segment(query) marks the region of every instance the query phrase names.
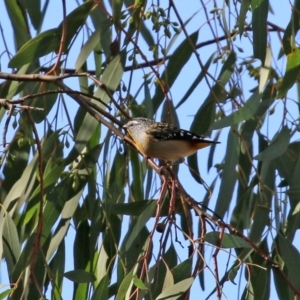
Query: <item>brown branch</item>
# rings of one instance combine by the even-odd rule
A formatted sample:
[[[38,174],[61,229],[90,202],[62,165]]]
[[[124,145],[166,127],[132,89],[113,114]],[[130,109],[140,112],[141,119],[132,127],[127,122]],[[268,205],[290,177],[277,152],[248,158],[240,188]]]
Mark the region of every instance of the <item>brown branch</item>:
[[[184,193],[185,199],[187,202],[194,210],[198,215],[199,217],[203,216],[217,226],[221,228],[223,227],[228,229],[230,232],[235,234],[243,239],[251,246],[254,251],[270,264],[271,268],[277,271],[290,288],[291,288],[296,295],[300,296],[300,292],[293,284],[280,268],[280,266],[275,262],[266,254],[253,242],[246,236],[240,232],[235,228],[231,225],[219,220],[218,220],[212,216],[201,210],[198,205],[198,202],[194,200],[191,196],[187,194],[185,190],[182,187],[181,192]],[[202,236],[198,239],[201,243],[202,241]]]
[[[133,66],[132,65],[124,67],[124,72],[151,67],[160,65],[165,62],[169,60],[172,56],[172,54],[157,59],[139,63]],[[214,44],[217,41],[222,41],[228,39],[228,35],[224,35],[219,37],[218,37],[202,42],[199,43],[195,45],[195,49],[200,49],[207,46]],[[270,22],[268,22],[268,24],[271,28],[268,29],[269,32],[284,32],[284,29],[275,25]],[[61,72],[64,73],[72,74],[76,73],[76,70],[72,68],[61,68]],[[96,75],[96,71],[94,70],[87,70],[87,74],[88,73],[92,75]],[[230,37],[233,37],[239,33],[235,30],[230,33]],[[41,67],[40,70],[42,72],[47,72],[49,69],[46,67]],[[252,26],[248,26],[243,29],[246,31],[252,31]]]
[[[53,67],[48,72],[48,74],[55,73],[58,68],[60,61],[62,55],[64,50],[64,46],[66,41],[67,31],[66,12],[66,5],[65,0],[62,0],[63,19],[62,28],[62,33],[60,41],[60,47],[59,45],[58,55],[55,63]]]
[[[0,104],[0,108],[1,106],[3,107],[7,109],[8,109],[8,116],[5,122],[4,128],[2,136],[3,136],[3,147],[6,147],[6,136],[8,129],[9,124],[14,110],[14,105],[6,101],[6,99],[1,99]]]
[[[111,110],[111,108],[103,101],[99,98],[84,92],[78,91],[73,91],[75,90],[70,91],[58,90],[47,90],[49,91],[40,92],[36,94],[28,95],[27,95],[16,100],[14,100],[14,102],[27,100],[28,99],[39,97],[43,95],[54,94],[68,94],[68,95],[72,94],[76,94],[84,96],[88,98],[92,98],[92,99],[96,100],[102,104],[108,109]]]
[[[37,257],[38,250],[40,249],[40,241],[42,233],[43,225],[43,218],[44,196],[44,187],[43,160],[41,143],[40,141],[35,123],[31,115],[30,111],[26,110],[26,113],[29,120],[31,124],[34,137],[36,142],[38,155],[38,172],[39,176],[40,194],[40,199],[39,214],[37,227],[36,234],[33,244],[33,250],[31,258],[30,269],[30,276],[33,280],[35,283],[36,287],[41,295],[42,296],[43,296],[42,291],[41,291],[36,278],[34,271],[34,269]]]
[[[30,74],[16,74],[0,72],[0,79],[4,79],[14,81],[30,81],[45,82],[49,82],[54,83],[58,81],[60,81],[67,78],[75,77],[86,76],[87,73],[81,73],[77,74],[75,73],[71,74],[67,74],[59,76],[53,75]]]
[[[101,114],[120,126],[123,126],[123,123],[109,113],[107,112],[96,104],[87,99],[79,94],[75,93],[74,94],[72,89],[71,89],[61,81],[56,81],[55,84],[61,88],[63,90],[69,93],[69,96],[75,100],[78,104],[84,107],[87,111],[89,113],[99,122],[103,124],[111,130],[118,136],[123,139],[123,134],[115,127],[113,126],[99,115],[100,114]]]
[[[16,106],[16,104],[21,103],[24,101],[22,100],[16,100],[0,99],[0,107],[2,107],[8,110],[8,116],[5,122],[5,123],[2,136],[3,136],[3,145],[5,148],[6,144],[6,136],[8,129],[9,124],[13,113]],[[43,110],[43,108],[38,108],[25,105],[21,105],[16,108],[18,108],[29,110]]]

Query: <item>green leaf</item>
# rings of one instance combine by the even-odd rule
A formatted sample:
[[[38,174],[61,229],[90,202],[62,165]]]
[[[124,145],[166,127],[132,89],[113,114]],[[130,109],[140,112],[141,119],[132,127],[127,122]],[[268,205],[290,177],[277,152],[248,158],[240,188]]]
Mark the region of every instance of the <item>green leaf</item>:
[[[269,0],[251,0],[252,16],[253,39],[253,47],[254,57],[260,59],[263,65],[264,64],[266,55],[267,43],[267,21],[269,5]]]
[[[22,250],[15,266],[13,272],[11,276],[11,282],[16,282],[19,278],[21,274],[29,264],[30,260],[27,258],[31,257],[32,250],[32,246],[36,237],[36,235],[35,234],[31,234],[25,242],[25,244],[22,248]]]
[[[268,46],[266,50],[266,55],[265,60],[260,70],[259,84],[259,88],[258,90],[260,94],[264,89],[267,83],[270,76],[271,67],[272,57],[271,48]]]
[[[175,107],[175,109],[179,108],[182,104],[186,102],[186,101],[190,96],[193,92],[196,87],[198,86],[205,76],[215,56],[215,53],[213,53],[210,57],[205,64],[203,69],[194,81],[185,94]],[[212,103],[211,101],[203,101],[205,102],[202,104],[202,107],[204,104],[204,103]]]
[[[2,219],[2,223],[4,220],[4,224],[2,237],[3,241],[4,255],[6,262],[8,266],[9,272],[11,274],[13,269],[20,254],[21,249],[20,244],[17,228],[14,222],[9,214],[4,215],[6,216]]]
[[[110,209],[109,210],[116,214],[126,215],[135,216],[140,216],[142,212],[148,210],[148,209],[152,210],[153,207],[157,204],[157,200],[142,200],[144,201],[140,201],[128,203],[120,203],[112,204]]]
[[[300,13],[299,15],[300,7],[300,0],[295,0],[293,4],[292,14],[291,15],[291,19],[285,31],[283,36],[282,41],[284,52],[286,55],[290,54],[295,47],[296,43],[295,44],[295,39],[298,31],[300,27]]]
[[[89,15],[91,10],[94,5],[94,1],[90,0],[87,0],[73,10],[66,18],[66,26],[67,30],[66,35],[66,39],[63,51],[66,52],[70,45],[71,41],[78,32],[81,27],[85,24],[86,20]],[[63,20],[58,27],[58,32],[62,33],[63,24]]]
[[[54,299],[60,299],[61,296],[60,293],[62,286],[64,278],[61,276],[64,272],[65,268],[65,262],[66,256],[65,241],[63,240],[60,244],[49,265],[50,268],[52,273],[55,277],[55,283],[57,287],[53,292],[54,296],[55,295]]]
[[[147,290],[147,288],[142,280],[136,277],[136,274],[133,279],[133,284],[137,287],[142,290]]]
[[[119,85],[124,72],[124,69],[126,57],[126,52],[123,51],[115,57],[114,58],[105,69],[101,78],[102,83],[104,83],[108,89],[112,90],[110,91],[115,91]]]
[[[74,242],[74,268],[76,269],[80,269],[84,270],[91,260],[92,259],[91,252],[89,248],[90,226],[88,221],[84,220],[77,226],[76,230],[76,234]]]
[[[150,30],[147,26],[146,26],[144,21],[142,21],[140,29],[140,31],[143,37],[149,48],[153,46],[154,44],[155,46],[155,42]]]
[[[245,241],[245,240],[240,237],[230,234],[224,233],[222,236],[221,244],[220,241],[220,233],[218,232],[209,232],[203,237],[204,241],[208,242],[213,245],[223,248],[251,248],[251,245]]]
[[[60,32],[56,29],[50,29],[43,32],[30,40],[25,44],[21,48],[17,53],[10,61],[8,65],[11,68],[19,68],[27,63],[28,63],[48,54],[51,52],[59,50],[58,49],[61,36]]]
[[[109,176],[109,180],[107,184],[107,189],[109,190],[110,196],[110,203],[121,203],[125,201],[123,201],[124,195],[124,187],[126,183],[126,174],[125,176],[126,168],[126,160],[125,156],[117,152],[113,160],[113,163],[110,172]]]
[[[87,272],[83,270],[73,270],[64,273],[63,276],[71,281],[78,283],[90,283],[95,281],[96,279],[95,275],[89,272]]]
[[[224,102],[227,98],[228,97],[226,92],[225,91],[225,86],[228,82],[233,74],[237,57],[236,53],[233,51],[231,51],[222,67],[222,68],[218,77],[218,79],[214,86],[213,86],[207,99],[213,99],[213,101],[215,101]]]
[[[166,49],[166,54],[170,54],[169,53],[176,41],[179,37],[184,28],[188,25],[191,20],[197,15],[197,11],[196,13],[194,13],[184,22],[182,27],[178,27],[175,34],[174,34],[169,43]]]
[[[199,184],[203,184],[203,180],[200,174],[200,171],[199,166],[197,153],[196,153],[192,155],[188,157],[187,156],[187,160],[189,168],[190,173],[197,183],[198,182]]]
[[[282,235],[278,234],[277,245],[282,258],[287,269],[288,275],[289,280],[291,281],[297,290],[300,290],[300,281],[298,280],[300,277],[300,254],[298,250],[295,246],[291,244],[291,242],[284,238]]]
[[[22,6],[16,1],[6,0],[4,1],[6,6],[6,7],[14,32],[14,39],[16,43],[16,48],[19,49],[30,39],[30,35],[28,34],[29,30],[26,18],[22,11]]]
[[[155,211],[157,204],[158,203],[151,202],[147,209],[144,209],[134,223],[134,226],[131,227],[131,232],[127,240],[125,245],[125,249],[128,250],[135,239],[141,230],[146,224],[148,220],[152,217]]]
[[[116,26],[119,26],[119,24],[121,16],[121,10],[123,5],[123,1],[121,0],[112,0],[113,16],[114,24],[115,22]]]
[[[56,183],[57,181],[61,176],[64,169],[64,166],[60,165],[54,165],[45,176],[44,181],[44,188],[48,187]],[[40,193],[40,185],[37,186],[37,187],[31,195],[31,198],[29,199],[32,199]],[[51,159],[49,160],[47,166],[50,162],[51,166],[53,163]]]
[[[270,160],[275,158],[283,154],[286,150],[289,144],[290,136],[290,129],[286,126],[284,126],[280,132],[273,139],[269,146],[263,151],[254,157],[254,159],[261,160]]]
[[[230,115],[225,117],[218,121],[214,123],[212,123],[209,129],[212,130],[219,129],[241,123],[241,122],[249,119],[253,117],[253,116],[257,110],[260,104],[261,96],[262,95],[257,92],[255,92],[239,110],[235,112]]]
[[[15,290],[13,289],[9,289],[5,291],[0,293],[0,298],[1,300],[4,299],[8,299],[7,296]]]
[[[75,140],[75,144],[71,151],[65,159],[64,164],[66,166],[73,163],[74,159],[76,161],[81,153],[84,154],[83,151],[94,136],[98,134],[98,140],[100,136],[99,124],[95,118],[90,115],[84,108],[80,107],[79,108],[75,117],[74,124]]]
[[[181,297],[183,293],[184,293],[189,289],[192,284],[194,280],[194,278],[192,277],[190,277],[175,284],[164,290],[156,299],[156,300],[165,299],[171,300],[175,300]]]
[[[286,71],[284,75],[283,79],[279,87],[277,98],[285,98],[288,91],[297,81],[300,69],[300,49],[296,48],[293,48],[293,51],[287,55],[287,60]]]
[[[33,84],[34,83],[26,82],[12,81],[9,86],[8,89],[8,93],[4,96],[6,97],[4,98],[11,99],[16,95],[19,93],[24,92],[26,86],[32,86]],[[16,73],[16,74],[21,75],[30,73],[34,72],[38,72],[38,70],[37,69],[31,70],[33,69],[32,65],[34,64],[27,64],[18,69]]]
[[[281,155],[275,158],[276,166],[280,176],[286,180],[287,180],[289,185],[292,185],[295,179],[294,178],[295,168],[297,164],[297,161],[300,156],[300,142],[293,142],[288,145],[288,146],[285,152]]]
[[[273,160],[264,160],[261,165],[260,176],[260,180],[264,183],[260,188],[258,196],[253,199],[257,201],[254,204],[254,214],[251,219],[253,219],[250,231],[249,236],[248,236],[251,241],[255,243],[259,243],[262,239],[262,235],[266,227],[269,226],[270,222],[269,216],[272,202],[273,197],[274,199],[275,177],[275,164]]]
[[[9,65],[10,68],[18,68],[24,65],[48,54],[59,49],[62,31],[62,24],[56,28],[50,29],[41,33],[24,44],[15,56],[10,60]],[[65,48],[68,47],[72,39],[78,30],[83,24],[87,17],[89,12],[93,5],[93,1],[87,1],[78,7],[68,15],[66,20],[67,32],[65,44]]]
[[[197,111],[191,126],[191,131],[196,133],[200,135],[202,135],[206,134],[209,129],[210,125],[213,124],[215,117],[216,104],[214,100],[213,102],[212,99],[206,99],[201,106],[198,111]]]
[[[172,86],[181,70],[185,65],[190,58],[194,50],[190,43],[196,44],[198,37],[199,32],[198,30],[188,37],[190,39],[185,39],[178,47],[171,56],[167,66],[161,77],[167,90],[171,89]],[[161,104],[164,98],[164,94],[160,85],[156,87],[155,95],[153,97],[153,109],[155,113]]]
[[[88,113],[86,113],[83,120],[82,124],[76,136],[75,143],[75,148],[79,155],[84,150],[87,144],[90,140],[98,126],[99,126],[99,122],[93,117]]]
[[[282,275],[276,270],[278,269],[272,269],[274,278],[274,284],[277,292],[278,298],[279,299],[283,299],[294,300],[294,293],[282,278]],[[278,251],[277,247],[273,249],[273,257],[276,257],[276,260],[279,266],[285,274],[286,272],[287,274],[287,268],[283,261],[281,256],[279,254],[278,256]]]
[[[101,279],[94,292],[91,298],[91,300],[105,300],[109,299],[108,294],[109,278],[108,274]]]
[[[35,30],[39,31],[40,27],[42,23],[43,16],[41,10],[41,1],[39,0],[27,0],[23,1],[25,7],[27,11],[31,21],[31,23]]]
[[[63,240],[66,236],[68,229],[69,229],[70,219],[74,214],[77,208],[80,199],[82,194],[82,191],[78,192],[75,196],[65,203],[64,207],[61,213],[61,215],[62,219],[57,227],[56,231],[52,238],[46,255],[46,259],[49,260],[57,249]]]
[[[138,202],[144,199],[143,189],[144,171],[145,173],[144,168],[145,164],[144,160],[141,161],[137,152],[132,149],[130,149],[130,158],[132,169],[132,182],[130,187],[131,193],[133,198]]]
[[[233,191],[236,183],[236,166],[238,161],[239,151],[239,139],[237,135],[231,129],[228,136],[226,152],[225,159],[224,169],[222,173],[222,179],[219,194],[217,200],[215,211],[217,216],[222,219],[225,213],[228,209],[231,202],[232,198]]]
[[[191,273],[192,263],[193,261],[191,257],[190,257],[179,264],[172,269],[171,271],[173,275],[174,279],[174,283],[177,283],[187,278]]]
[[[270,294],[271,286],[270,288],[271,271],[266,260],[260,256],[256,251],[251,254],[251,262],[253,265],[251,272],[250,282],[248,282],[252,289],[254,294],[254,298],[258,298],[262,300],[270,300]],[[263,253],[269,253],[268,245],[267,240],[266,238],[261,241],[259,247]],[[250,298],[253,296],[251,294]]]
[[[228,96],[225,90],[226,85],[230,79],[234,70],[234,66],[236,61],[236,56],[235,52],[230,52],[221,70],[216,83],[211,89],[208,96],[204,101],[200,108],[196,113],[191,127],[191,131],[200,134],[204,134],[208,131],[211,130],[210,125],[214,123],[215,117],[215,111],[216,103],[223,103],[228,97]]]
[[[127,250],[125,249],[127,241],[127,237],[130,236],[132,226],[130,226],[128,231],[127,231],[123,241],[121,247],[119,247],[119,252],[122,253],[121,258],[124,261],[126,261],[126,269],[129,270],[135,267],[136,266],[136,262],[140,260],[141,256],[144,251],[146,251],[147,247],[151,247],[152,246],[151,242],[149,245],[149,231],[146,226],[144,226],[134,240],[131,245]],[[124,277],[123,270],[122,273],[117,275],[120,279]],[[119,267],[123,268],[121,261]]]
[[[36,154],[31,161],[27,166],[23,172],[22,175],[19,180],[15,181],[15,183],[10,189],[4,201],[4,202],[3,206],[6,210],[10,204],[15,200],[21,197],[21,196],[26,197],[24,196],[29,197],[32,187],[33,189],[33,184],[35,181],[35,173],[34,175],[38,155]]]
[[[135,270],[133,270],[129,272],[122,281],[120,285],[117,293],[116,298],[115,300],[124,300],[125,298],[125,296],[128,291],[128,290],[132,283],[133,279],[133,271]]]
[[[243,0],[241,3],[239,16],[238,17],[238,21],[240,37],[241,37],[244,31],[244,28],[247,22],[246,21],[246,15],[249,10],[249,7],[251,3],[251,0]]]
[[[102,52],[103,51],[107,59],[111,56],[110,46],[112,42],[112,35],[111,28],[113,24],[112,20],[110,23],[110,28],[106,28],[107,22],[107,14],[105,10],[98,9],[95,9],[91,10],[90,15],[93,24],[96,30],[99,31],[100,35],[100,49],[98,49]]]
[[[167,264],[165,265],[166,267],[166,273],[164,277],[164,281],[163,285],[162,290],[163,291],[170,287],[174,285],[174,280],[173,275],[170,270]]]
[[[31,112],[34,122],[39,123],[44,122],[46,117],[47,117],[56,102],[58,95],[54,93],[35,97],[36,98],[28,100],[28,105],[31,106],[41,108],[44,110],[34,110]],[[34,86],[30,92],[28,90],[28,92],[33,94],[37,94],[41,92],[53,91],[57,89],[57,88],[56,84],[43,82]]]
[[[47,237],[51,231],[54,225],[57,221],[58,217],[62,212],[64,208],[65,203],[73,197],[79,197],[82,193],[82,189],[86,182],[87,181],[80,181],[77,189],[73,189],[72,185],[73,183],[72,179],[68,178],[64,178],[49,192],[47,196],[47,200],[48,200],[44,209],[44,220],[43,235]]]
[[[234,282],[234,278],[235,279],[240,268],[239,264],[238,266],[236,266],[231,269],[230,270],[228,273],[228,278],[233,284],[237,284]]]
[[[142,106],[146,107],[145,108],[146,117],[151,119],[153,116],[153,106],[152,99],[150,91],[149,85],[146,78],[144,80],[144,101],[142,102]]]
[[[112,92],[116,91],[119,85],[124,72],[124,69],[126,57],[126,53],[127,52],[123,51],[122,52],[113,58],[113,59],[108,65],[104,71],[101,78],[101,82]],[[94,96],[99,98],[106,103],[110,103],[110,99],[106,91],[102,88],[100,86],[94,94]]]
[[[99,43],[101,39],[101,34],[105,34],[109,30],[111,26],[111,20],[107,20],[103,22],[103,26],[101,30],[99,29],[98,29],[91,35],[83,46],[78,57],[77,58],[75,65],[76,71],[78,71],[86,61],[88,57],[91,53],[96,47]]]

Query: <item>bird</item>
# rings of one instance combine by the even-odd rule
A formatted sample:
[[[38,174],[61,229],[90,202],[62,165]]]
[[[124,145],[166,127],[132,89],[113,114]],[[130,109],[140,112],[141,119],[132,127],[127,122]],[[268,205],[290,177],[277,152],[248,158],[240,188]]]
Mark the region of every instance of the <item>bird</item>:
[[[145,156],[151,158],[156,158],[168,162],[183,162],[185,157],[189,156],[195,153],[196,151],[208,146],[219,143],[218,141],[214,141],[208,140],[201,136],[187,130],[180,129],[167,123],[159,122],[146,118],[140,117],[132,119],[123,126],[134,142],[138,150]]]

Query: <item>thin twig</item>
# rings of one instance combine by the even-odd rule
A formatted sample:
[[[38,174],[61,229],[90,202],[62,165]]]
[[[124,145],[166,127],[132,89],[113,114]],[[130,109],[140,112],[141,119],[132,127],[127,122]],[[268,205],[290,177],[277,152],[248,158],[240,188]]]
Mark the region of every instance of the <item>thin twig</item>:
[[[35,276],[35,272],[34,269],[37,257],[38,250],[40,249],[40,243],[43,227],[43,217],[44,195],[44,187],[43,160],[41,143],[39,137],[35,123],[31,115],[30,111],[26,110],[26,113],[32,127],[32,131],[36,142],[38,155],[38,162],[37,162],[39,178],[40,192],[40,200],[38,220],[36,235],[33,243],[33,247],[30,265],[30,273],[31,277],[35,283],[36,287],[41,295],[43,296]]]

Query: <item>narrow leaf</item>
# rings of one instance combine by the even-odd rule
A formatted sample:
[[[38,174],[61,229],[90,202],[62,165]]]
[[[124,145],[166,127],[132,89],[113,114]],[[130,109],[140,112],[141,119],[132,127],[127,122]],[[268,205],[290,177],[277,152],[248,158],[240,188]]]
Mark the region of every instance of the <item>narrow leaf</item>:
[[[6,6],[7,11],[14,30],[14,39],[16,43],[17,49],[19,49],[30,39],[30,35],[28,34],[29,30],[26,19],[25,14],[23,14],[21,6],[17,1],[5,0],[4,2]]]
[[[184,292],[185,292],[189,289],[192,284],[194,280],[193,276],[177,283],[163,291],[156,299],[157,300],[163,299],[174,300],[180,298]]]
[[[62,275],[71,281],[78,283],[87,283],[94,282],[96,279],[95,275],[91,273],[87,272],[83,270],[75,270],[67,272],[66,272]]]
[[[220,238],[220,233],[218,232],[209,232],[204,236],[204,240],[207,242],[216,246],[220,246],[222,248],[251,248],[251,244],[250,246],[245,240],[240,237],[225,233],[222,236],[221,244],[219,240]]]
[[[39,31],[42,22],[43,16],[43,15],[41,11],[41,1],[39,0],[26,0],[23,2],[26,9],[30,18],[32,24],[35,30]],[[11,2],[13,2],[12,0]]]
[[[156,208],[156,203],[152,202],[151,202],[150,206],[142,212],[140,216],[137,219],[126,242],[125,247],[126,250],[128,250],[135,239],[141,230],[146,224],[148,220],[152,217]]]
[[[127,274],[121,283],[116,296],[115,300],[124,300],[127,292],[132,283],[133,279],[133,273],[134,269]]]
[[[9,65],[10,68],[17,68],[22,66],[54,51],[58,51],[60,43],[62,31],[62,24],[56,28],[50,29],[43,32],[30,40],[25,44],[21,48],[14,57],[10,60]],[[83,24],[93,4],[93,1],[86,1],[67,16],[67,36],[66,47],[68,47],[71,40],[74,36],[78,30]]]
[[[253,39],[253,47],[254,57],[260,59],[262,63],[262,65],[265,61],[267,45],[267,20],[269,5],[269,1],[267,0],[253,0],[251,1],[252,13],[252,17]]]
[[[299,291],[300,289],[300,280],[299,282],[300,274],[300,254],[296,247],[293,245],[286,239],[281,235],[279,233],[278,237],[277,244],[282,258],[287,268],[289,281],[290,280]]]
[[[96,47],[99,43],[102,37],[101,34],[106,34],[108,30],[109,30],[111,26],[111,21],[109,20],[105,20],[107,21],[102,22],[103,25],[101,29],[97,29],[88,39],[82,48],[78,57],[75,64],[76,71],[78,71],[86,61],[88,57]]]
[[[107,275],[103,277],[96,288],[91,298],[91,300],[105,300],[109,299],[108,295],[109,277],[108,275]]]
[[[259,87],[258,91],[261,93],[265,87],[269,77],[270,70],[272,58],[272,55],[270,47],[267,47],[266,52],[266,56],[265,61],[263,65],[260,70]]]
[[[158,203],[157,202],[156,200],[142,200],[144,201],[140,201],[128,203],[121,203],[113,204],[109,210],[116,214],[126,215],[135,216],[140,216],[142,212],[153,208],[150,208],[154,206]]]
[[[291,53],[287,55],[287,60],[286,71],[283,78],[282,82],[279,87],[279,91],[277,97],[278,98],[282,98],[286,97],[286,94],[290,88],[294,85],[297,80],[299,74],[300,68],[300,49],[296,48],[295,47]]]
[[[9,251],[4,251],[4,256],[8,265],[10,269],[10,274],[20,254],[20,243],[17,228],[14,222],[9,214],[6,214],[4,221],[3,235],[2,236],[5,247],[3,248]]]
[[[239,32],[240,36],[241,37],[244,31],[244,28],[247,22],[246,21],[246,15],[249,9],[250,3],[251,5],[251,0],[243,0],[241,3],[239,16],[238,17]]]
[[[174,52],[171,57],[166,68],[161,77],[164,82],[164,84],[168,91],[172,86],[181,70],[190,58],[192,54],[194,49],[190,43],[195,44],[198,38],[199,31],[197,31],[188,37],[190,39],[185,39],[178,47]],[[164,98],[164,94],[160,85],[158,85],[156,89],[155,94],[153,98],[153,109],[155,113],[162,102]]]
[[[133,284],[137,287],[142,290],[147,290],[147,288],[144,283],[141,279],[137,278],[136,274],[133,279]]]
[[[219,194],[217,200],[215,212],[221,218],[223,218],[225,213],[228,209],[232,199],[232,196],[236,181],[236,166],[238,161],[239,147],[239,139],[237,135],[231,130],[228,135],[227,145],[225,159],[224,169],[222,173],[222,179]]]
[[[123,51],[115,57],[114,58],[108,65],[104,71],[101,78],[101,82],[105,84],[108,89],[112,92],[116,91],[116,90],[119,85],[124,72],[124,68],[126,57],[126,52]],[[102,88],[100,86],[94,94],[94,96],[99,98],[106,103],[107,103],[111,100],[110,99],[106,91]]]
[[[290,129],[286,126],[284,126],[278,135],[274,138],[269,147],[268,147],[262,152],[255,156],[254,159],[261,160],[270,160],[279,156],[283,154],[286,150],[289,144],[290,136]]]
[[[235,112],[230,115],[225,117],[218,121],[210,125],[210,130],[220,129],[225,127],[234,125],[246,120],[250,119],[255,113],[260,104],[261,96],[262,95],[257,92],[255,92],[239,110]]]
[[[194,81],[185,94],[175,107],[175,109],[179,108],[190,96],[196,87],[198,86],[205,76],[215,56],[215,53],[213,53],[210,57],[205,64],[203,69]]]

